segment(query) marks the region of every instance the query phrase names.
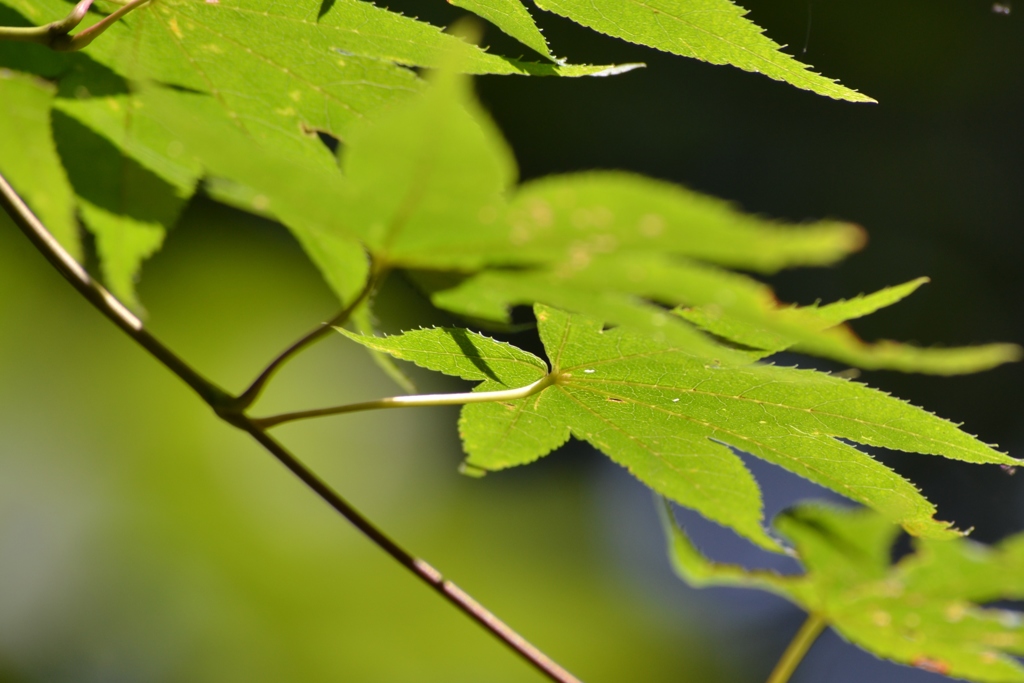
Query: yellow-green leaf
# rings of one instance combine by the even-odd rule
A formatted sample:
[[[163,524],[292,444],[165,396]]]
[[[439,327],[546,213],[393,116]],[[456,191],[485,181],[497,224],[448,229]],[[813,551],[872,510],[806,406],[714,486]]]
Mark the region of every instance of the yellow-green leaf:
[[[667,503],[662,509],[673,564],[683,579],[697,586],[745,586],[777,593],[824,621],[847,640],[880,657],[957,678],[984,683],[1024,682],[1024,667],[1013,657],[1024,654],[1024,620],[1019,612],[985,607],[984,602],[1024,598],[1024,535],[1013,536],[992,548],[962,538],[947,540],[917,539],[916,551],[892,565],[889,558],[899,529],[871,510],[843,510],[813,505],[800,506],[780,516],[775,524],[780,533],[793,543],[806,572],[802,575],[784,576],[710,561],[697,550],[675,520]]]
[[[781,47],[763,34],[763,30],[745,17],[746,11],[729,0],[537,0],[538,6],[606,34],[675,54],[699,59],[715,64],[729,64],[751,72],[762,73],[774,79],[833,98],[858,102],[874,102],[870,98],[811,71],[808,66],[781,51]]]

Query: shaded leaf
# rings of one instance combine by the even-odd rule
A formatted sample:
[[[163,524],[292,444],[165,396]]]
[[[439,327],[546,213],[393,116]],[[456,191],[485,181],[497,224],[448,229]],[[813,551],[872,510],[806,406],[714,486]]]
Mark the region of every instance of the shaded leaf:
[[[823,221],[797,226],[745,214],[727,202],[697,193],[675,184],[624,172],[596,171],[547,177],[522,185],[510,203],[508,221],[513,245],[519,253],[529,255],[535,262],[576,259],[612,251],[657,251],[746,270],[771,273],[787,267],[829,265],[860,249],[866,240],[863,230],[856,225],[835,221]]]
[[[277,218],[292,232],[341,301],[348,301],[361,289],[369,271],[367,253],[349,226],[344,200],[347,190],[335,163],[324,147],[318,146],[317,155],[300,153],[288,148],[266,148],[256,144],[221,112],[216,102],[210,97],[161,88],[148,88],[138,96],[139,107],[150,117],[161,125],[190,158],[196,159],[208,173],[230,179],[240,184],[239,196],[251,196],[261,211]]]
[[[433,86],[422,96],[378,117],[374,124],[359,127],[353,133],[342,157],[342,170],[347,182],[345,217],[354,233],[364,242],[379,267],[480,268],[486,261],[488,245],[507,242],[501,218],[505,193],[516,181],[515,163],[511,153],[497,129],[471,96],[468,81],[449,72],[436,79]]]
[[[585,251],[554,267],[524,271],[484,271],[447,290],[433,294],[435,304],[457,313],[506,320],[511,306],[540,302],[573,310],[616,324],[633,326],[690,352],[703,354],[721,363],[743,363],[766,354],[762,352],[745,353],[720,346],[714,348],[677,317],[651,308],[646,299],[669,305],[703,306],[706,318],[723,317],[727,322],[720,325],[725,337],[742,334],[746,340],[771,347],[795,346],[797,350],[842,361],[855,367],[949,374],[975,372],[1020,359],[1021,349],[1011,343],[952,348],[922,348],[891,342],[865,343],[845,327],[831,326],[809,310],[780,307],[769,287],[750,278],[696,262],[673,258],[661,252],[596,253]]]
[[[74,63],[59,81],[58,96],[54,103],[54,108],[86,127],[93,133],[103,137],[127,157],[171,185],[184,195],[192,193],[203,170],[200,164],[190,156],[185,154],[183,149],[160,123],[152,119],[131,91],[128,83],[108,69],[88,59],[80,59]]]
[[[81,246],[75,214],[74,194],[56,151],[51,131],[50,112],[55,90],[53,86],[36,78],[0,69],[0,139],[3,143],[0,159],[0,170],[65,249],[76,258],[81,259]]]
[[[96,237],[97,251],[104,280],[114,294],[135,308],[140,308],[134,286],[144,262],[162,247],[167,231],[176,221],[187,200],[194,194],[202,169],[162,127],[148,116],[121,77],[88,58],[75,60],[61,80],[58,96],[54,103],[65,162],[75,184],[84,224]]]
[[[58,111],[54,113],[54,133],[61,156],[77,195],[82,218],[86,226],[95,236],[104,280],[112,293],[130,305],[139,307],[134,287],[142,262],[160,249],[167,231],[176,221],[194,189],[194,184],[174,186],[122,154],[104,138],[94,133],[77,121]]]
[[[0,66],[16,71],[33,74],[48,79],[56,78],[66,71],[71,63],[81,58],[81,54],[56,52],[41,45],[11,41],[0,41]],[[31,0],[0,0],[0,26],[27,27],[42,25],[53,19]]]
[[[379,337],[357,334],[338,328],[341,334],[367,347],[416,364],[421,367],[468,380],[492,383],[501,389],[515,388],[533,383],[548,373],[548,369],[543,360],[514,346],[459,328],[435,328],[416,330],[384,337]]]
[[[674,519],[667,503],[663,509],[672,560],[680,576],[697,586],[722,585],[755,587],[777,593],[824,620],[846,639],[880,657],[971,681],[1004,683],[1024,680],[1024,669],[1012,656],[1024,653],[1024,631],[1021,613],[981,607],[980,602],[1024,598],[1024,536],[1016,535],[991,548],[963,539],[948,540],[918,539],[915,552],[890,565],[891,550],[899,529],[870,510],[845,510],[805,505],[783,514],[775,521],[778,531],[792,542],[806,571],[802,576],[784,576],[711,562],[696,549]]]
[[[763,34],[763,30],[745,17],[746,11],[729,0],[537,0],[538,6],[606,34],[675,54],[699,59],[715,64],[729,64],[751,72],[762,73],[774,79],[833,98],[858,102],[874,102],[870,98],[809,70],[808,66],[781,51],[781,47]]]

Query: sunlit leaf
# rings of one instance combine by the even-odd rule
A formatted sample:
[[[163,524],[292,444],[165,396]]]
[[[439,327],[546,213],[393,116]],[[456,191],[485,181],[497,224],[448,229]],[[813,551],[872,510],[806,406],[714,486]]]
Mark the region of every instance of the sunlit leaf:
[[[751,72],[762,73],[774,79],[833,98],[858,102],[874,102],[870,98],[811,71],[808,66],[781,51],[781,47],[763,34],[763,30],[745,17],[746,11],[729,0],[537,0],[538,6],[566,17],[602,33],[683,56],[692,57],[715,64],[729,64]]]
[[[865,343],[844,326],[834,326],[811,310],[780,307],[769,287],[750,278],[701,263],[671,257],[662,250],[601,253],[584,249],[551,268],[521,271],[484,271],[449,289],[433,294],[434,303],[455,312],[483,318],[506,319],[512,306],[540,302],[577,311],[616,324],[629,325],[694,352],[701,352],[722,363],[746,362],[765,353],[747,354],[720,346],[713,349],[674,315],[667,315],[644,302],[649,299],[667,305],[701,306],[706,319],[721,317],[727,322],[717,324],[726,339],[733,335],[768,346],[770,352],[791,346],[801,351],[842,361],[855,367],[949,374],[975,372],[1020,359],[1021,349],[1014,344],[992,344],[973,347],[923,348],[891,342]]]
[[[548,368],[543,360],[512,345],[460,328],[431,328],[411,331],[396,335],[381,337],[362,335],[338,329],[343,335],[365,346],[388,354],[395,358],[412,362],[421,367],[472,381],[490,382],[502,390],[531,384],[547,374]]]
[[[367,347],[376,365],[404,391],[411,394],[416,392],[416,386],[411,377],[397,364],[392,356],[379,350]],[[350,317],[352,327],[361,335],[370,336],[376,336],[378,332],[372,309],[368,303],[364,303],[355,310]]]
[[[486,19],[506,33],[532,49],[539,54],[553,60],[554,58],[545,39],[527,9],[520,0],[449,0],[450,4],[469,10]]]
[[[424,95],[379,117],[375,122],[354,131],[342,157],[342,170],[347,182],[346,222],[365,244],[379,267],[478,268],[485,263],[489,246],[508,242],[501,218],[506,194],[517,178],[514,160],[499,132],[472,97],[468,82],[449,73],[440,77]]]
[[[460,424],[470,468],[496,470],[532,462],[565,442],[570,434],[595,446],[658,492],[717,521],[765,547],[777,547],[761,526],[761,501],[757,485],[730,447],[752,454],[874,508],[916,535],[939,537],[955,535],[945,523],[934,520],[935,508],[907,481],[848,442],[947,457],[977,463],[1017,463],[941,419],[873,389],[819,372],[761,365],[718,366],[626,328],[604,329],[599,321],[541,306],[536,309],[540,335],[549,357],[555,384],[526,399],[465,405]],[[466,332],[460,333],[471,342],[456,343],[453,330],[424,330],[381,339],[348,335],[362,344],[429,368],[468,379],[492,382],[477,388],[483,391],[531,384],[544,374],[543,364],[532,356],[518,357],[509,347]],[[495,368],[513,367],[513,375]]]
[[[485,74],[585,75],[607,72],[608,66],[576,66],[525,62],[493,55],[431,25],[360,0],[312,1],[280,3],[272,0],[164,0],[141,7],[125,17],[88,48],[90,56],[128,79],[158,81],[213,95],[226,114],[258,141],[281,146],[301,145],[309,130],[322,130],[344,138],[351,125],[385,103],[407,96],[420,88],[420,81],[408,67],[437,67],[451,54],[468,73]],[[70,7],[59,0],[39,0],[48,21],[65,15]],[[82,23],[83,29],[99,18],[93,14]]]
[[[780,533],[792,542],[807,573],[796,576],[782,576],[766,571],[753,571],[709,561],[695,547],[675,521],[667,504],[663,509],[671,556],[679,575],[696,586],[747,586],[775,592],[820,618],[849,641],[880,657],[958,678],[987,683],[1024,681],[1024,668],[1013,658],[1024,653],[1024,622],[1019,612],[983,607],[981,603],[1024,597],[1024,536],[1014,536],[991,548],[963,539],[948,540],[918,539],[915,552],[890,565],[891,551],[899,529],[870,510],[841,510],[806,504],[781,515],[775,523]]]
[[[733,317],[723,315],[720,307],[679,308],[676,312],[683,318],[695,324],[700,328],[742,346],[765,351],[766,355],[789,348],[797,341]],[[883,289],[868,295],[861,295],[849,300],[842,300],[823,306],[815,305],[799,309],[801,319],[808,325],[820,330],[828,329],[852,319],[859,318],[900,301],[928,281],[927,278],[919,278],[904,284]]]

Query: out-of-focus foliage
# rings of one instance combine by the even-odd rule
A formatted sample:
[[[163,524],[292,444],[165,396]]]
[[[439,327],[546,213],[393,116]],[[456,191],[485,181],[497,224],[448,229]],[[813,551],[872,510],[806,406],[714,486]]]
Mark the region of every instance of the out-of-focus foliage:
[[[774,526],[792,543],[807,573],[799,577],[712,563],[697,550],[673,518],[670,506],[663,508],[671,556],[681,577],[696,586],[745,586],[770,591],[783,596],[824,621],[849,640],[879,656],[905,664],[967,680],[1004,683],[1024,680],[1024,668],[1014,657],[1024,653],[1024,617],[1017,611],[981,607],[988,602],[1024,598],[1024,534],[1008,538],[992,549],[965,539],[947,540],[922,539],[915,541],[916,551],[892,565],[890,556],[900,529],[870,510],[842,510],[807,504],[780,515]]]
[[[19,138],[0,148],[0,166],[76,257],[85,258],[74,216],[92,233],[100,270],[118,297],[139,308],[134,288],[143,261],[153,256],[199,190],[287,225],[342,302],[394,270],[412,268],[442,308],[490,323],[509,323],[512,306],[542,303],[575,313],[540,307],[541,336],[560,382],[533,397],[535,412],[497,404],[478,404],[464,410],[462,428],[472,468],[496,469],[537,459],[575,434],[602,449],[656,490],[699,510],[766,548],[777,545],[762,527],[758,486],[727,445],[754,453],[875,507],[916,535],[941,536],[947,530],[932,518],[934,509],[911,484],[845,441],[983,462],[1015,462],[930,414],[856,384],[818,373],[757,365],[756,360],[789,348],[860,366],[958,375],[1017,359],[1018,347],[1000,344],[941,350],[885,342],[864,344],[844,323],[900,300],[918,286],[919,280],[847,301],[808,307],[780,305],[770,287],[727,267],[770,274],[789,266],[830,264],[862,246],[862,231],[849,223],[786,224],[762,219],[671,184],[621,173],[570,174],[522,184],[507,144],[456,73],[573,76],[619,74],[637,65],[577,66],[555,60],[531,15],[518,0],[460,0],[458,4],[479,14],[541,55],[537,63],[497,56],[425,23],[359,0],[283,4],[256,0],[166,0],[147,4],[118,22],[83,55],[51,55],[29,45],[0,48],[0,95],[15,105],[0,114],[0,134]],[[863,101],[870,99],[818,75],[782,52],[728,0],[626,2],[545,0],[538,5],[605,33],[670,52],[758,72],[834,98]],[[0,21],[42,24],[69,11],[60,0],[0,0]],[[473,376],[480,347],[449,352],[441,369],[510,387],[521,379]],[[322,590],[312,599],[291,592],[268,620],[276,627],[298,620],[294,602],[323,602],[326,583],[308,582]],[[198,533],[218,512],[195,504],[173,515],[176,529]],[[715,467],[669,468],[660,439],[686,443],[668,456],[713,459]],[[555,349],[552,318],[587,331],[587,340]],[[368,304],[358,311],[355,323],[364,334],[374,332],[374,313]],[[412,68],[453,66],[430,85]],[[725,388],[704,401],[675,400],[720,384]],[[261,661],[250,663],[263,674],[293,670]],[[734,498],[707,495],[724,478]],[[360,339],[381,352],[402,343]],[[543,362],[532,356],[530,376],[543,376]],[[621,349],[639,347],[645,359],[626,358]],[[187,569],[169,561],[172,577],[188,576]],[[266,548],[252,543],[240,554],[254,557]],[[124,489],[140,496],[148,489],[133,482]],[[555,396],[566,399],[552,410],[541,404]],[[297,632],[315,641],[325,628]],[[82,26],[94,25],[103,12],[92,12]],[[826,414],[819,408],[836,403],[844,409]],[[888,652],[865,635],[865,646]],[[178,525],[191,514],[197,526]],[[598,363],[612,375],[596,377]]]
[[[181,384],[85,305],[0,214],[0,638],[0,681],[121,680],[224,682],[335,681],[535,682],[537,674],[350,529],[245,436],[216,422]],[[282,434],[315,468],[391,532],[583,677],[676,682],[679,671],[692,671],[703,680],[724,680],[695,629],[654,600],[609,561],[608,538],[592,526],[602,501],[582,471],[562,468],[533,479],[474,481],[456,475],[454,412],[438,409],[362,416],[292,427]],[[157,333],[229,386],[240,387],[269,355],[334,306],[332,297],[282,229],[206,201],[196,201],[141,289]],[[355,344],[327,343],[289,367],[262,402],[261,409],[356,399],[392,390]],[[389,294],[381,304],[388,317],[411,315],[413,303]]]
[[[225,122],[215,129],[190,113],[202,101],[186,105],[179,96],[156,89],[142,96],[144,108],[207,166],[258,190],[267,207],[293,229],[344,301],[361,288],[367,266],[360,263],[365,249],[377,274],[400,268],[455,272],[466,279],[434,293],[433,301],[443,308],[476,318],[505,321],[512,305],[540,302],[584,313],[609,323],[627,325],[672,343],[678,349],[724,364],[747,364],[753,357],[703,335],[681,317],[667,315],[657,304],[700,306],[720,317],[779,335],[802,350],[865,367],[952,374],[978,371],[1018,358],[1019,348],[1009,344],[957,349],[927,349],[891,343],[865,344],[842,325],[811,311],[780,306],[769,288],[751,278],[722,270],[720,266],[745,267],[770,272],[792,265],[831,263],[863,244],[860,228],[834,221],[796,227],[745,215],[720,202],[666,184],[626,174],[580,174],[543,180],[515,192],[515,163],[499,133],[472,96],[465,81],[447,73],[422,93],[391,109],[374,122],[355,127],[343,151],[340,173],[290,161],[273,149],[254,149]]]
[[[53,235],[78,259],[82,256],[77,224],[74,215],[74,195],[56,151],[50,131],[49,114],[55,88],[46,82],[23,75],[0,71],[0,101],[4,102],[0,110],[0,137],[4,142],[3,152],[0,156],[0,172],[14,179],[18,189],[50,228]]]
[[[578,76],[619,73],[635,66],[570,66],[561,61],[528,62],[492,54],[423,22],[360,0],[283,4],[258,0],[172,0],[144,5],[115,23],[81,56],[39,56],[37,46],[0,53],[0,65],[59,80],[59,97],[54,106],[67,116],[53,121],[69,168],[82,221],[97,237],[104,275],[113,292],[138,307],[133,288],[143,261],[161,247],[165,234],[196,186],[195,166],[181,159],[182,149],[151,123],[132,91],[132,82],[156,82],[177,88],[165,97],[178,98],[204,128],[217,128],[224,120],[249,142],[263,145],[295,162],[324,170],[334,165],[314,134],[316,130],[344,140],[360,122],[421,89],[422,81],[407,67],[437,67],[446,59],[468,73]],[[715,63],[731,63],[835,97],[867,99],[806,71],[804,65],[781,53],[729,0],[714,0],[720,5],[693,13],[670,7],[642,8],[629,4],[631,30],[619,36]],[[50,189],[45,197],[23,169],[30,156],[8,148],[6,165],[16,184],[34,187],[33,206],[52,219],[55,232],[74,254],[78,245],[66,190]],[[526,8],[517,0],[461,3],[550,60],[552,54]],[[70,12],[63,0],[5,0],[0,22],[24,25],[44,24]],[[318,264],[350,267],[354,260],[330,236],[310,237],[309,227],[281,217],[296,230]],[[607,33],[609,16],[597,25],[584,7],[549,8]],[[225,195],[264,210],[265,199],[244,186],[232,185]],[[692,51],[665,45],[666,36],[692,46],[687,30],[714,37],[710,44]],[[651,31],[650,20],[663,15],[677,22],[673,29]],[[89,12],[79,28],[84,31],[102,19],[102,13]],[[209,106],[197,106],[187,92],[205,93]],[[37,125],[40,150],[54,147]],[[44,122],[48,100],[42,99],[35,119]],[[327,277],[338,288],[345,289],[335,274]],[[99,7],[117,8],[114,2],[99,2]]]

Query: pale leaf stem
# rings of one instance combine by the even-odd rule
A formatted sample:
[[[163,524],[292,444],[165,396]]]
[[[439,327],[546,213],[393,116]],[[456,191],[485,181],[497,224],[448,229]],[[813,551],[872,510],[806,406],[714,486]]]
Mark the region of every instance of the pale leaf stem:
[[[788,646],[765,683],[787,683],[815,641],[827,625],[825,621],[821,616],[812,613],[807,618]]]
[[[528,397],[538,393],[555,383],[555,375],[549,374],[541,379],[529,385],[508,390],[398,396],[313,410],[301,411],[253,419],[254,424],[263,429],[268,429],[281,424],[298,420],[329,416],[355,412],[393,408],[460,405],[475,403],[511,401]]]
[[[323,500],[352,524],[372,542],[456,607],[501,641],[547,678],[556,683],[581,683],[575,677],[526,640],[470,596],[444,577],[428,563],[405,550],[361,513],[310,469],[246,415],[228,409],[237,399],[210,382],[147,331],[140,320],[87,273],[67,252],[32,212],[0,173],[0,204],[36,248],[79,293],[137,343],[187,384],[227,422],[247,433]]]

